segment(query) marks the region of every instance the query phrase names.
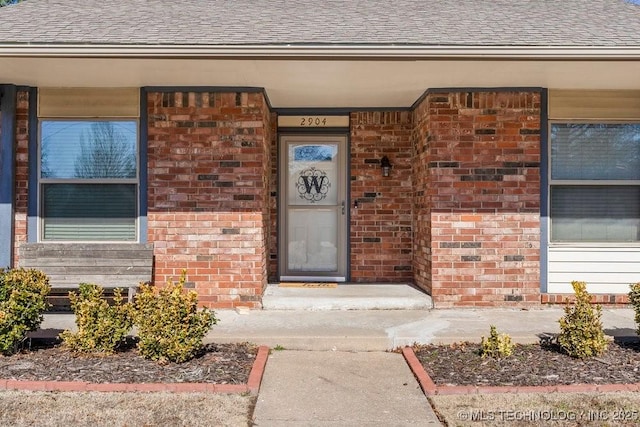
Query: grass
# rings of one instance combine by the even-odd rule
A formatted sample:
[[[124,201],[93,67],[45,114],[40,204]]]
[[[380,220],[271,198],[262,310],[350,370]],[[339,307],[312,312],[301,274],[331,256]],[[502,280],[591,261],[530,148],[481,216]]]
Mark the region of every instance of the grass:
[[[176,393],[148,393],[48,392],[2,391],[0,395],[0,426],[39,426],[44,427],[82,425],[118,427],[118,426],[250,426],[255,398],[248,395],[232,394]]]
[[[640,425],[640,393],[624,392],[613,392],[611,393],[578,393],[500,394],[433,396],[429,398],[441,420],[449,426],[507,426],[512,427],[538,425],[568,426]]]

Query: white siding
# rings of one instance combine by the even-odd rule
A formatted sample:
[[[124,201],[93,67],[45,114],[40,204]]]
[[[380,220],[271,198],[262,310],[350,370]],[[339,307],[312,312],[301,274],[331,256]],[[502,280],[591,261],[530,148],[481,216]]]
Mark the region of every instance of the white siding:
[[[574,293],[570,283],[575,280],[586,282],[588,293],[618,293],[625,294],[629,292],[629,285],[640,281],[640,247],[550,247],[548,254],[548,293]]]

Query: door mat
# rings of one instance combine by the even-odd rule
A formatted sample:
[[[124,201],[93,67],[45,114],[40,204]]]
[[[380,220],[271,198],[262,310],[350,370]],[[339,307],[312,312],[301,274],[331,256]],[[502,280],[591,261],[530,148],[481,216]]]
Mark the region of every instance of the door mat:
[[[281,282],[278,287],[297,288],[337,288],[337,283],[319,282]]]

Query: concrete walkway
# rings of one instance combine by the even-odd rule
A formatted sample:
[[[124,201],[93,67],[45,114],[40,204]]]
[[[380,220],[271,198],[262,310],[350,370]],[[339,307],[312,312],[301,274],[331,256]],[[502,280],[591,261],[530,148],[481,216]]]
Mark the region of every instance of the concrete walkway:
[[[288,351],[273,351],[268,360],[254,415],[255,425],[260,427],[283,426],[411,426],[441,425],[434,413],[403,358],[400,354],[379,352],[354,353],[348,352]]]
[[[490,325],[495,325],[499,331],[510,334],[514,341],[520,343],[538,343],[541,335],[559,333],[558,320],[564,315],[562,307],[527,309],[449,309],[415,310],[291,311],[253,311],[243,314],[232,311],[222,311],[218,313],[220,321],[206,338],[220,342],[248,341],[272,347],[281,346],[288,349],[307,350],[374,351],[383,351],[416,343],[425,344],[429,343],[444,344],[464,341],[479,342],[482,336],[488,336]],[[633,309],[617,309],[603,309],[603,325],[607,334],[616,337],[636,337]]]
[[[255,421],[257,426],[344,426],[367,425],[378,426],[437,425],[438,421],[401,355],[384,351],[415,343],[448,343],[466,341],[479,342],[482,336],[488,335],[490,325],[495,325],[499,331],[507,333],[518,343],[538,342],[541,335],[559,333],[558,319],[564,314],[561,307],[546,307],[526,310],[512,309],[359,310],[334,310],[324,311],[292,310],[216,311],[219,322],[206,337],[207,342],[251,342],[273,348],[284,347],[284,351],[273,351],[268,360],[255,412]],[[633,309],[603,309],[603,323],[606,334],[622,339],[637,337]],[[56,336],[62,329],[74,329],[74,316],[70,314],[47,314],[38,335]]]
[[[564,315],[561,307],[526,309],[444,309],[422,310],[332,310],[326,311],[262,310],[245,311],[225,310],[215,311],[219,321],[204,339],[208,342],[250,342],[271,347],[280,346],[290,350],[384,351],[406,345],[435,343],[444,344],[464,341],[479,342],[482,336],[488,335],[490,325],[495,325],[499,332],[509,333],[515,343],[538,343],[541,335],[559,333],[558,319]],[[602,319],[605,331],[609,336],[621,338],[637,336],[633,309],[603,309]],[[70,314],[47,314],[37,334],[55,336],[63,329],[74,329],[74,316]]]

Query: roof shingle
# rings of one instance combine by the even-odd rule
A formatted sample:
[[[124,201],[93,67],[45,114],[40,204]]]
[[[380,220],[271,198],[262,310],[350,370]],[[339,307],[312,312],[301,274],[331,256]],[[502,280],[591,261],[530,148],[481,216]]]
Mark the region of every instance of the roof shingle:
[[[640,6],[626,0],[467,0],[449,1],[427,0],[324,0],[179,0],[137,0],[118,2],[98,0],[28,0],[16,5],[0,8],[0,44],[179,45],[351,45],[480,46],[568,46],[589,47],[640,46]]]

